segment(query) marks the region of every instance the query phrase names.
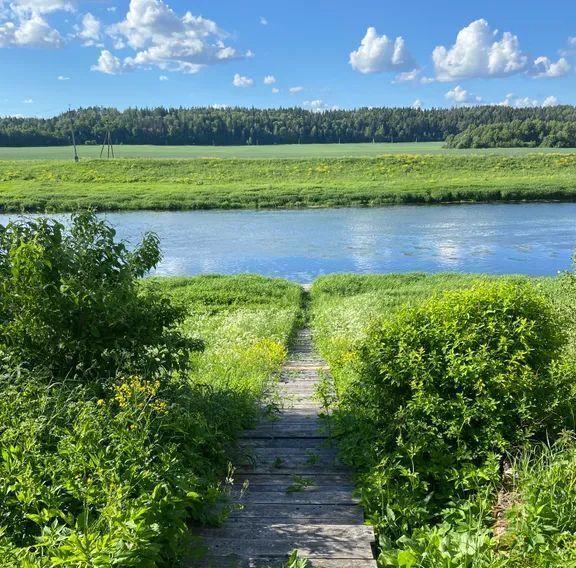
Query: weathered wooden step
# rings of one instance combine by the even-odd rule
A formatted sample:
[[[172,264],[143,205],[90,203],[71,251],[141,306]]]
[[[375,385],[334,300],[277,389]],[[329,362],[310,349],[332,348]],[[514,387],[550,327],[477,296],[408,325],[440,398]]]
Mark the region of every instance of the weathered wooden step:
[[[272,486],[285,488],[301,478],[301,481],[312,484],[315,486],[347,486],[351,483],[349,476],[345,474],[338,474],[321,472],[313,474],[306,474],[297,477],[288,473],[283,473],[265,474],[256,472],[247,474],[234,473],[234,483],[241,486],[247,481],[250,489],[258,486],[267,487]]]
[[[295,479],[290,476],[285,480],[283,484],[278,483],[274,484],[255,483],[249,474],[243,478],[245,481],[246,492],[300,492],[304,493],[317,492],[322,492],[326,493],[330,491],[339,490],[348,492],[352,495],[356,487],[348,480],[342,483],[333,483],[323,482],[315,483],[311,482],[307,485],[302,483],[301,479]],[[245,487],[239,484],[238,487]]]
[[[205,560],[200,564],[193,563],[185,565],[185,568],[280,568],[287,559],[287,557],[280,559],[275,557],[248,558],[233,554],[228,556],[214,557]],[[308,568],[377,568],[377,564],[375,560],[346,559],[308,559]]]
[[[249,474],[257,469],[263,473],[269,473],[282,472],[297,475],[312,475],[328,467],[335,473],[345,473],[349,470],[343,466],[324,463],[317,463],[311,464],[292,461],[293,462],[283,461],[276,463],[272,462],[257,462],[253,464],[245,463],[247,464],[237,465],[236,472],[240,474]]]
[[[251,557],[273,557],[282,558],[289,554],[296,548],[301,556],[311,558],[332,558],[372,560],[373,556],[371,550],[362,543],[359,545],[354,541],[343,542],[339,539],[326,536],[320,538],[301,536],[296,544],[292,538],[284,539],[275,539],[243,538],[239,540],[235,538],[208,537],[203,540],[210,549],[212,554],[219,556],[224,556],[238,552],[238,547],[242,546],[242,554]]]
[[[255,429],[244,431],[239,438],[245,439],[262,438],[311,438],[328,437],[329,429],[325,423],[318,421],[289,420],[277,425],[267,424],[263,424]]]
[[[241,523],[248,518],[260,519],[262,524],[273,523],[294,524],[339,525],[364,524],[364,517],[362,508],[356,505],[310,505],[304,504],[284,505],[280,507],[276,504],[251,504],[242,510],[230,512],[229,521],[237,521]]]
[[[284,365],[284,370],[299,369],[329,370],[328,365],[321,360],[301,360],[296,359],[292,360],[287,360]]]
[[[342,542],[352,542],[363,539],[371,543],[375,541],[373,527],[366,525],[313,525],[299,524],[301,525],[273,523],[267,526],[229,527],[200,529],[197,534],[208,537],[231,538],[295,539],[313,536],[317,539],[325,537]]]
[[[371,546],[374,541],[373,529],[364,525],[363,510],[358,504],[348,470],[338,461],[336,452],[329,444],[330,422],[319,417],[325,413],[316,395],[317,385],[323,377],[329,377],[328,365],[314,352],[309,329],[298,333],[279,378],[278,394],[282,402],[282,409],[277,415],[263,420],[254,428],[244,433],[238,447],[233,489],[230,496],[235,505],[223,529],[208,529],[201,532],[210,554],[203,563],[192,565],[213,568],[279,568],[293,550],[299,551],[301,557],[308,559],[310,568],[376,568]]]
[[[293,438],[288,438],[256,439],[250,439],[239,442],[238,446],[240,449],[248,451],[253,448],[316,448],[320,449],[333,447],[332,442],[325,437],[309,438]]]
[[[344,489],[337,489],[333,488],[329,489],[307,488],[298,489],[293,491],[251,491],[249,487],[246,491],[242,493],[236,492],[232,493],[231,498],[234,503],[241,504],[268,504],[291,505],[295,504],[318,505],[353,505],[359,502],[358,498],[353,497],[351,491]]]
[[[282,447],[277,448],[263,447],[256,447],[250,448],[250,451],[241,452],[236,463],[239,471],[246,466],[250,467],[283,469],[287,468],[292,469],[313,467],[316,468],[326,468],[341,467],[341,463],[338,460],[336,449],[326,448],[320,448],[316,446],[308,447],[307,446],[294,448]]]

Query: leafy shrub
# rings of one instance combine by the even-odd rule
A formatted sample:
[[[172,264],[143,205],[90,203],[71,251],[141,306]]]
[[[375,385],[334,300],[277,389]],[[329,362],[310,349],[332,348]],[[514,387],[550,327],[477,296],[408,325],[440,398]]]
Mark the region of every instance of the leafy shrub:
[[[396,318],[374,326],[359,354],[362,366],[354,398],[366,416],[376,423],[386,448],[403,447],[426,461],[439,462],[482,459],[492,452],[502,452],[542,428],[557,403],[557,385],[550,380],[550,366],[563,342],[558,325],[548,304],[528,286],[498,284],[483,286],[433,299],[418,307],[401,311]]]
[[[500,459],[504,452],[549,428],[560,427],[561,422],[556,412],[569,394],[574,374],[555,358],[564,341],[552,307],[528,285],[485,284],[429,300],[417,307],[400,309],[396,316],[372,326],[357,354],[359,362],[355,379],[345,392],[339,414],[344,449],[349,459],[364,473],[361,494],[373,513],[375,523],[385,525],[391,538],[397,538],[437,517],[447,504],[474,494],[479,488],[498,481]]]
[[[175,328],[185,312],[166,300],[151,287],[141,288],[137,281],[160,261],[159,240],[154,234],[146,234],[135,250],[129,251],[124,243],[115,241],[115,230],[92,213],[84,212],[73,216],[69,230],[59,221],[43,218],[14,222],[0,228],[0,349],[6,352],[14,362],[47,367],[52,374],[63,376],[80,373],[103,379],[116,373],[118,369],[137,372],[153,372],[161,368],[170,370],[186,366],[189,349],[202,347],[200,343],[185,339]]]

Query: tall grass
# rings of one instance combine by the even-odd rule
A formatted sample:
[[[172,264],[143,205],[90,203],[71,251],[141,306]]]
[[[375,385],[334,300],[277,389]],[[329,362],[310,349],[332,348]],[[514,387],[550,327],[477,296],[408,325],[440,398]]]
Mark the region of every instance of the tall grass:
[[[249,159],[198,159],[192,160],[154,159],[86,160],[77,164],[59,161],[0,161],[0,208],[5,211],[68,211],[84,207],[93,207],[101,210],[160,209],[164,210],[354,206],[370,206],[411,203],[439,203],[471,201],[572,200],[576,197],[574,178],[576,171],[576,153],[552,153],[502,156],[496,155],[454,155],[402,154],[363,158]]]

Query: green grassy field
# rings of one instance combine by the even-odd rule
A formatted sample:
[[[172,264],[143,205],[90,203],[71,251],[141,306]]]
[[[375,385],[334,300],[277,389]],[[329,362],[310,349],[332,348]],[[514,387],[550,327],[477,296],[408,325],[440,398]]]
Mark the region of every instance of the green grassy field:
[[[159,209],[170,210],[203,209],[375,206],[390,204],[538,200],[572,200],[576,198],[576,153],[553,153],[510,156],[460,154],[448,155],[398,154],[367,158],[254,159],[134,159],[66,161],[52,160],[24,161],[0,161],[0,208],[5,211],[68,211],[90,206],[100,210]]]
[[[571,152],[575,149],[526,148],[469,149],[459,150],[443,148],[444,142],[427,142],[423,143],[373,143],[278,145],[250,146],[172,146],[126,145],[114,146],[115,158],[150,158],[154,159],[223,158],[259,159],[270,158],[293,158],[297,159],[308,158],[368,157],[386,154],[432,154],[455,155],[469,154],[524,155],[530,153]],[[73,150],[71,146],[63,147],[36,147],[22,148],[0,147],[0,160],[73,160]],[[99,158],[101,146],[79,146],[78,152],[81,159]]]

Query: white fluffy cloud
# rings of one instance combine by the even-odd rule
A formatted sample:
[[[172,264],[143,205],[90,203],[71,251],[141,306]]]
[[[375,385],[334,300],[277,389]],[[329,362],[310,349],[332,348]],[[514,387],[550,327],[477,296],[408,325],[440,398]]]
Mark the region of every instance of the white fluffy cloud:
[[[289,89],[289,93],[292,94],[296,94],[302,92],[304,89],[304,87],[300,86],[295,86],[290,88]]]
[[[247,57],[224,43],[227,34],[220,29],[215,22],[187,12],[180,18],[163,0],[131,0],[128,11],[124,20],[108,28],[108,34],[114,39],[116,47],[121,48],[127,45],[135,50],[135,55],[123,59],[122,69],[131,69],[139,67],[157,67],[163,70],[179,71],[187,73],[196,73],[206,66],[225,61]]]
[[[271,75],[266,75],[268,76],[265,76],[263,81],[265,85],[271,85],[277,82],[275,76]]]
[[[253,85],[254,81],[253,79],[236,73],[233,78],[232,82],[235,87],[244,88],[245,88],[249,87]]]
[[[322,100],[317,99],[315,100],[310,100],[304,101],[302,106],[306,109],[312,112],[325,112],[331,110],[337,110],[340,108],[335,105],[329,105]]]
[[[91,70],[113,75],[122,73],[125,69],[125,67],[119,58],[113,55],[110,51],[106,50],[102,50],[98,59],[97,63],[91,67]]]
[[[457,104],[477,104],[482,101],[481,97],[474,95],[460,86],[458,85],[444,94],[446,98]]]
[[[271,92],[274,94],[278,94],[280,91],[280,89],[274,87],[274,88],[271,89]]]
[[[542,103],[543,108],[544,107],[551,107],[558,106],[560,103],[557,97],[553,96],[547,96]]]
[[[44,17],[45,14],[60,11],[71,11],[75,8],[70,0],[15,0],[11,3],[0,1],[0,47],[26,47],[49,48],[61,47],[63,43],[63,38],[57,30],[51,27]]]
[[[83,17],[82,22],[82,28],[78,34],[78,37],[83,41],[84,45],[89,46],[95,45],[101,38],[101,22],[90,13],[86,13]]]
[[[466,78],[479,77],[501,77],[511,75],[526,70],[529,65],[529,58],[520,49],[518,37],[509,32],[504,32],[499,40],[499,32],[492,29],[487,21],[480,18],[458,32],[454,45],[450,49],[440,45],[434,49],[432,56],[436,72],[436,79],[440,81],[449,81]]]
[[[62,38],[57,30],[53,29],[44,19],[40,14],[32,14],[31,16],[16,22],[12,21],[7,21],[0,24],[0,47],[47,47],[52,48],[61,47],[63,43]]]
[[[413,82],[417,82],[421,84],[429,84],[435,82],[434,78],[427,76],[421,76],[422,69],[413,69],[413,70],[405,72],[400,73],[394,77],[393,83]]]
[[[361,73],[366,74],[384,72],[407,72],[411,71],[417,67],[412,57],[405,47],[405,43],[403,37],[398,37],[393,40],[385,35],[379,36],[374,27],[369,27],[357,50],[351,52],[349,58],[349,62],[353,69]]]
[[[503,106],[509,106],[517,108],[534,107],[547,107],[558,106],[559,100],[554,96],[548,96],[542,101],[528,97],[519,97],[510,92],[501,103],[497,103]]]
[[[419,74],[420,76],[421,70],[417,69],[413,69],[413,70],[400,73],[394,78],[394,83],[396,83],[416,81],[420,79]]]
[[[60,74],[57,78],[57,80],[62,81],[66,81],[70,80],[70,77],[61,75]]]
[[[159,81],[160,81],[164,82],[169,80],[169,78],[165,75],[160,75],[159,77]]]
[[[423,101],[421,99],[417,99],[412,103],[411,108],[416,109],[422,109],[424,105]]]
[[[263,17],[260,17],[260,24],[264,26],[266,26],[268,25],[268,21],[267,18]]]
[[[61,11],[73,11],[75,4],[69,0],[16,0],[10,4],[10,6],[14,12],[20,13],[27,12],[33,14],[43,14]]]
[[[559,58],[557,62],[552,62],[548,57],[540,56],[534,62],[534,71],[536,77],[546,77],[551,78],[565,76],[572,68],[568,60],[564,57]]]

